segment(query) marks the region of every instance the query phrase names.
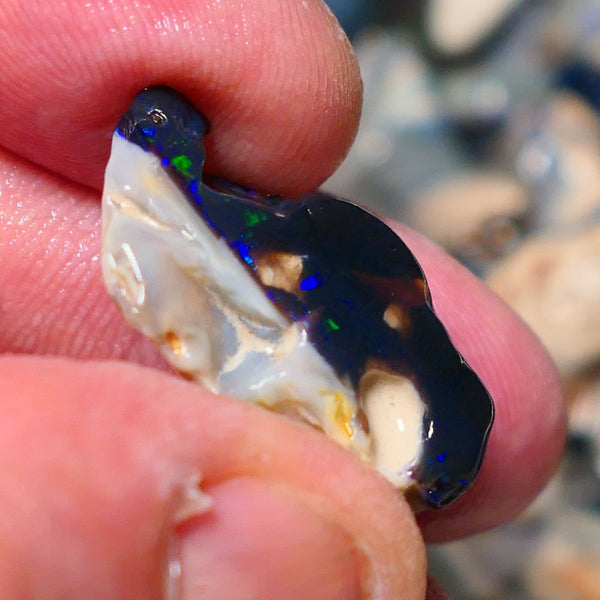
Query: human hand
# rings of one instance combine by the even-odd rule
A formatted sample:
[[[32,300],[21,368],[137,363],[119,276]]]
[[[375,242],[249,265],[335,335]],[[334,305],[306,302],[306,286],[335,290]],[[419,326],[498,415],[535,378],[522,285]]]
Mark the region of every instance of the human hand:
[[[99,192],[114,125],[137,91],[147,85],[166,84],[186,94],[209,118],[213,127],[207,141],[208,171],[261,190],[296,195],[317,186],[334,168],[351,142],[360,109],[360,80],[350,48],[331,17],[318,1],[201,2],[157,0],[131,4],[113,1],[22,3],[10,0],[0,6],[3,53],[0,57],[0,145],[1,351],[7,355],[0,359],[0,462],[3,474],[0,501],[0,586],[5,598],[160,598],[170,558],[180,552],[182,598],[254,599],[259,598],[423,598],[426,586],[422,533],[428,542],[467,535],[514,517],[537,494],[558,461],[565,430],[557,374],[533,335],[483,285],[426,240],[400,226],[395,226],[427,272],[436,310],[457,346],[494,396],[497,415],[481,474],[468,494],[446,509],[418,514],[420,531],[406,502],[378,474],[314,431],[265,411],[213,395],[170,374],[152,345],[128,328],[102,287],[99,264]],[[198,478],[214,505],[207,512],[193,493]]]

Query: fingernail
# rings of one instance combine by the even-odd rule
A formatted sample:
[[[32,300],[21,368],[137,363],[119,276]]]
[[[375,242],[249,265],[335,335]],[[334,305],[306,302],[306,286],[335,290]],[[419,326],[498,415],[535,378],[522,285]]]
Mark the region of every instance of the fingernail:
[[[211,509],[181,522],[176,528],[176,546],[178,558],[174,575],[179,575],[179,587],[178,598],[182,600],[262,600],[266,598],[293,600],[319,599],[356,600],[361,599],[361,554],[356,550],[351,536],[331,520],[326,519],[270,483],[248,478],[240,478],[221,483],[206,490],[212,501]]]
[[[176,511],[173,517],[173,520],[176,526],[200,515],[212,508],[212,498],[203,492],[201,487],[202,479],[201,475],[195,474],[189,478],[182,490],[182,496]]]
[[[201,487],[202,477],[200,473],[191,475],[182,486],[175,511],[172,517],[172,523],[175,530],[189,521],[198,517],[211,509],[213,505],[212,498],[203,492]],[[163,577],[163,597],[167,600],[179,600],[181,596],[181,544],[176,535],[168,549],[166,571]]]

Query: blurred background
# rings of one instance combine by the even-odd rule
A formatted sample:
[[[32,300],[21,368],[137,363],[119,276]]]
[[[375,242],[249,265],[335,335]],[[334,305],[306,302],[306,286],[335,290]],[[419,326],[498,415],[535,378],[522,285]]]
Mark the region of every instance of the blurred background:
[[[570,437],[561,470],[535,504],[518,521],[463,541],[430,547],[431,574],[442,582],[454,600],[600,600],[600,0],[328,0],[330,6],[354,43],[365,86],[365,101],[361,126],[353,150],[324,188],[408,224],[439,243],[505,299],[538,334],[557,364],[564,383],[570,418]]]

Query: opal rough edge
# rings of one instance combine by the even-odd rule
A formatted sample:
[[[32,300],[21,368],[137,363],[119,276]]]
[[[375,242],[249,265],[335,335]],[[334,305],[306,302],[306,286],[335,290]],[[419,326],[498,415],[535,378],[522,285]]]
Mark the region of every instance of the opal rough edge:
[[[418,507],[443,507],[461,495],[472,483],[478,473],[493,420],[494,406],[483,384],[458,353],[434,312],[424,273],[408,248],[387,225],[357,205],[317,191],[295,199],[265,196],[223,180],[203,176],[205,153],[203,139],[209,124],[188,100],[170,88],[156,87],[141,91],[119,122],[113,138],[103,194],[103,272],[107,288],[130,324],[154,341],[175,369],[210,389],[292,416],[322,431],[379,470]]]

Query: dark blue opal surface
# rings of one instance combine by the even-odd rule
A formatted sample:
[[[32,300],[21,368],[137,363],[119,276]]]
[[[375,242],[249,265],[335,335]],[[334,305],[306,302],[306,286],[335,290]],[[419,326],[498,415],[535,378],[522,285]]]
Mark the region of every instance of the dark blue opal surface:
[[[409,378],[425,405],[421,459],[409,469],[421,495],[421,504],[441,508],[462,494],[471,484],[479,471],[494,415],[493,404],[484,386],[455,348],[434,312],[422,269],[406,245],[387,225],[357,205],[317,191],[295,199],[261,195],[223,180],[203,178],[204,150],[203,139],[209,128],[206,120],[186,99],[171,89],[160,87],[142,90],[118,124],[117,134],[160,158],[162,165],[215,236],[222,238],[282,315],[304,328],[310,342],[341,379],[357,390],[366,371],[373,368]],[[283,253],[302,257],[301,273],[294,286],[267,285],[256,275],[257,265],[272,255]],[[400,307],[403,327],[393,327],[385,315],[390,306]]]

